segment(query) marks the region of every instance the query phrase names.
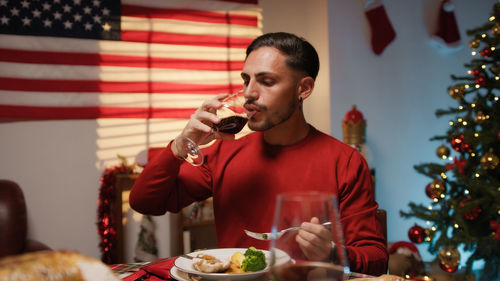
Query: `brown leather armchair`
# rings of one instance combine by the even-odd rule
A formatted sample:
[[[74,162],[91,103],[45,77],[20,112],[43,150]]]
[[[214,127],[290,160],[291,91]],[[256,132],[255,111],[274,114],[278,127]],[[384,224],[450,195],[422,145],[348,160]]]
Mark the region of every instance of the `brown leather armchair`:
[[[0,180],[0,258],[7,256],[42,250],[50,250],[50,248],[43,243],[33,240],[27,239],[27,212],[24,194],[18,184],[9,180]]]

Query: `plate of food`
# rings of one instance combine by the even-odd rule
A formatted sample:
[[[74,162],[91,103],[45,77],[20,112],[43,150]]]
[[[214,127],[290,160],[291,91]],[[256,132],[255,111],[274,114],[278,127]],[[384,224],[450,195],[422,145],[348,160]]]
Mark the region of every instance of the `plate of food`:
[[[271,252],[264,250],[260,250],[253,247],[247,248],[227,248],[204,250],[194,252],[181,256],[175,260],[174,264],[176,268],[183,272],[199,276],[204,279],[217,280],[242,280],[262,278],[269,268]],[[278,251],[276,265],[284,264],[290,261],[290,257],[284,252]]]

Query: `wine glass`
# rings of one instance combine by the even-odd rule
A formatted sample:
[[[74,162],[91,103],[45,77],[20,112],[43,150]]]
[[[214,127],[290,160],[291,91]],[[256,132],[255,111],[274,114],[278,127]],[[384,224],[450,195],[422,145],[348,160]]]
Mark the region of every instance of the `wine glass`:
[[[346,252],[344,247],[342,231],[338,213],[336,197],[332,194],[317,192],[298,192],[296,193],[287,193],[278,195],[277,199],[271,236],[270,253],[271,251],[270,272],[270,277],[275,281],[295,281],[293,280],[322,281],[331,280],[340,281],[344,280],[344,274],[350,274]],[[287,228],[298,227],[304,222],[310,222],[313,217],[318,219],[320,224],[325,224],[331,234],[332,241],[331,250],[329,261],[313,261],[304,254],[295,239],[298,231],[289,231],[282,235],[278,235],[279,231]],[[284,254],[290,257],[290,262],[284,264],[279,262]]]
[[[222,120],[217,124],[212,124],[213,131],[229,134],[237,134],[243,129],[247,122],[248,118],[244,107],[245,101],[243,94],[243,90],[241,89],[229,95],[222,100],[221,101],[223,106],[216,111],[217,116]],[[198,144],[204,143],[213,133],[211,133],[198,140],[193,140],[189,138],[180,138],[178,145],[185,151],[187,152],[186,161],[195,166],[201,166],[204,162],[204,156]]]

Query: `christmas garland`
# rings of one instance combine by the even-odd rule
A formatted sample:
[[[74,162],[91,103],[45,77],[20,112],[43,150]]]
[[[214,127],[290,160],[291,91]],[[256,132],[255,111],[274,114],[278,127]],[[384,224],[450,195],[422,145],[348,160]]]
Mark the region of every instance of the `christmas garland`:
[[[105,169],[100,179],[100,183],[99,200],[97,201],[98,207],[98,213],[97,226],[100,239],[99,247],[102,255],[101,260],[105,263],[109,264],[113,263],[112,256],[112,250],[116,247],[117,237],[117,230],[116,223],[112,215],[112,205],[115,200],[115,188],[116,176],[120,174],[130,174],[134,173],[135,165],[127,165],[126,157],[118,156],[122,160],[120,165]]]

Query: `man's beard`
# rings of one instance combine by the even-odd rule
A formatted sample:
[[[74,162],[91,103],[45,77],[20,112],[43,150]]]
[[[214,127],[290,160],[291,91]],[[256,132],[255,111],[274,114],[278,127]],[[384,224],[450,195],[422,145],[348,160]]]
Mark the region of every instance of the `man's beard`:
[[[265,131],[270,129],[289,120],[294,113],[297,106],[297,100],[292,97],[288,105],[285,109],[287,111],[281,112],[282,111],[269,112],[267,107],[256,103],[252,100],[247,101],[247,103],[255,105],[259,108],[259,113],[270,113],[272,116],[266,116],[264,120],[258,122],[254,122],[250,119],[248,123],[249,128],[254,131]]]

